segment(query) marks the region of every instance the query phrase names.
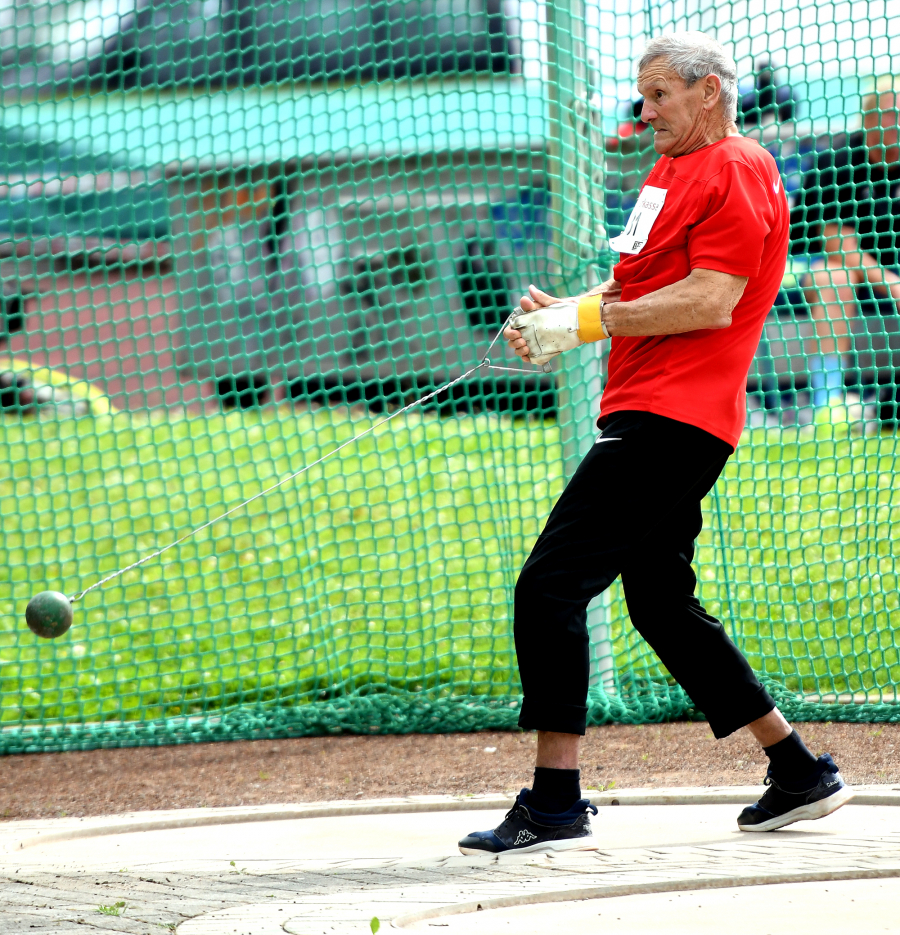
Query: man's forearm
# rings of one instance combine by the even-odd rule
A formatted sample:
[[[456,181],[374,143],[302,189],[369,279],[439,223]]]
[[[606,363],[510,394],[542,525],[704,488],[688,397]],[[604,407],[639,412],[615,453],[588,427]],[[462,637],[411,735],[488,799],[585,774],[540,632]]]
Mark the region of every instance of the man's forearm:
[[[617,302],[605,305],[602,311],[602,319],[609,333],[614,336],[643,336],[676,334],[705,329],[729,327],[731,320],[730,310],[720,316],[711,317],[705,302],[678,289],[679,283],[648,294],[638,299],[626,302]]]
[[[743,293],[748,278],[705,270],[695,270],[686,279],[662,288],[633,301],[607,303],[603,308],[602,317],[608,331],[613,336],[642,336],[676,334],[699,330],[727,328],[731,323],[731,313]]]

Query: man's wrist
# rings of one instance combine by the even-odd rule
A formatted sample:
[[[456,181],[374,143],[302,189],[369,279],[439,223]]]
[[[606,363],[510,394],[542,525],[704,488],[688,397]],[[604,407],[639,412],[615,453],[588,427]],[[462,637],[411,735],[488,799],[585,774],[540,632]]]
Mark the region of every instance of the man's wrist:
[[[611,339],[612,336],[609,331],[606,320],[605,314],[605,310],[608,304],[608,303],[602,301],[600,309],[600,322],[602,331],[607,339]]]
[[[578,301],[577,312],[578,326],[577,330],[579,338],[586,343],[594,342],[611,337],[602,314],[604,304],[602,294],[582,296]]]

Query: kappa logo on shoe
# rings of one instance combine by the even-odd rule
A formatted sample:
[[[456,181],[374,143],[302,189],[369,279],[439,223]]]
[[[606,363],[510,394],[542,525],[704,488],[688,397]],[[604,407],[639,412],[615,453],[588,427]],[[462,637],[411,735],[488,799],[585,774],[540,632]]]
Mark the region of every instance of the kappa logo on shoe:
[[[537,839],[538,836],[526,830],[520,830],[512,846],[518,846],[526,844],[531,841]]]

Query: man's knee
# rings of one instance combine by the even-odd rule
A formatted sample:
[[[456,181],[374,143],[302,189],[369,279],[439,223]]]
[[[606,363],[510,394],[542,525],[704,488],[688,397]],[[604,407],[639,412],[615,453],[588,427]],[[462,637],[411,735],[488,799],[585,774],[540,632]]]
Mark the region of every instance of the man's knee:
[[[725,629],[719,620],[707,612],[693,591],[696,580],[689,566],[687,570],[675,577],[665,576],[668,580],[652,580],[643,576],[638,582],[623,575],[624,593],[630,618],[635,629],[658,651],[673,645],[678,646],[693,642],[699,646],[710,642],[717,643],[728,638]]]
[[[544,574],[542,567],[542,562],[529,560],[523,568],[516,582],[514,593],[514,601],[517,619],[523,611],[526,615],[535,607],[548,601],[553,601],[555,597],[553,584],[554,576]]]
[[[655,550],[642,555],[640,564],[631,563],[622,571],[622,579],[625,596],[629,605],[656,607],[660,602],[673,603],[679,606],[696,600],[695,595],[697,580],[692,564],[693,548],[688,551],[674,546],[669,551]]]
[[[514,629],[520,636],[532,630],[542,632],[548,627],[553,628],[558,626],[579,628],[584,619],[587,607],[592,598],[599,594],[615,580],[616,574],[592,574],[585,568],[566,567],[547,561],[528,561],[524,567],[516,583],[514,594]]]

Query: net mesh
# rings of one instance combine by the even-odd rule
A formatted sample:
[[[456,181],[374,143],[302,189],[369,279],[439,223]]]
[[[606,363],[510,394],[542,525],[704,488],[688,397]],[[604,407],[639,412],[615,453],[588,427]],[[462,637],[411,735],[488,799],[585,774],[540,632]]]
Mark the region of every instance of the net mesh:
[[[787,715],[796,719],[898,720],[897,559],[900,517],[896,424],[900,283],[894,230],[900,213],[895,87],[900,27],[875,0],[857,5],[794,2],[596,3],[280,0],[88,3],[0,2],[0,339],[0,752],[341,732],[448,731],[514,727],[520,700],[510,606],[515,577],[565,480],[592,439],[605,363],[597,344],[569,353],[555,373],[482,370],[177,548],[85,597],[66,636],[43,642],[22,625],[27,599],[47,587],[71,594],[181,536],[475,365],[528,281],[570,294],[600,282],[612,263],[605,237],[620,231],[655,155],[634,103],[633,63],[647,37],[669,29],[705,28],[727,43],[740,65],[742,125],[778,158],[792,206],[792,257],[748,379],[748,430],[707,503],[697,559],[701,600],[724,621]],[[592,606],[591,724],[697,716],[690,702],[631,627],[617,586]]]

